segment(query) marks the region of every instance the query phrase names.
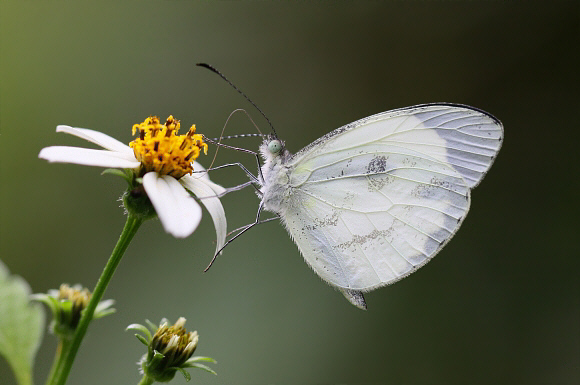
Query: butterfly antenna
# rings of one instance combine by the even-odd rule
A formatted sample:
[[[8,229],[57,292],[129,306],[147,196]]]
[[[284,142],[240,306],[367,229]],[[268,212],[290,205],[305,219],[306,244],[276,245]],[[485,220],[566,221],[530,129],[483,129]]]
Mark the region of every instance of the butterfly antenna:
[[[249,134],[241,134],[225,136],[221,137],[222,140],[223,139],[234,139],[238,138],[255,137],[260,137],[264,138],[265,135],[256,133],[251,133]],[[220,138],[212,138],[212,140],[216,141]]]
[[[252,118],[245,109],[240,108],[231,112],[226,121],[223,128],[219,139],[225,139],[226,137],[223,136],[224,132],[225,132],[225,128],[234,114],[238,112],[243,112],[250,121],[254,127],[255,127],[259,134],[239,134],[236,136],[228,136],[227,138],[250,136],[258,136],[265,137],[265,136],[261,131],[257,125]],[[218,141],[218,138],[213,139]]]
[[[206,63],[197,63],[196,65],[210,70],[218,75],[225,81],[240,94],[255,107],[266,120],[270,126],[275,137],[278,137],[272,123],[261,109],[242,91],[236,86],[224,75],[218,70],[214,67]]]
[[[257,136],[264,137],[260,130],[251,117],[244,109],[237,109],[232,111],[226,120],[223,127],[219,138],[212,139],[213,143],[217,145],[217,148],[209,168],[211,169],[216,159],[219,149],[219,147],[224,146],[221,143],[223,139],[228,139],[238,137],[253,136]],[[259,134],[241,134],[229,136],[226,137],[223,135],[227,126],[229,122],[232,117],[236,112],[244,112],[245,114],[257,130],[258,130]],[[210,138],[204,136],[206,140]]]

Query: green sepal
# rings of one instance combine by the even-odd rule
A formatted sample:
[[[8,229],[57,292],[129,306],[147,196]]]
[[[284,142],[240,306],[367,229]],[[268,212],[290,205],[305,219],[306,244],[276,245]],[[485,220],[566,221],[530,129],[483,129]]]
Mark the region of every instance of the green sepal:
[[[177,368],[174,367],[166,368],[163,367],[163,360],[165,357],[163,354],[155,350],[153,352],[153,356],[149,355],[147,357],[143,363],[142,366],[144,373],[151,378],[158,382],[167,382],[174,378]]]
[[[118,176],[124,179],[125,179],[129,186],[132,186],[133,178],[133,172],[129,170],[124,169],[108,168],[110,169],[106,169],[100,174],[103,175],[111,175]]]
[[[68,327],[71,317],[72,307],[72,302],[67,300],[59,300],[50,294],[39,293],[31,295],[30,299],[44,303],[50,308],[53,318],[49,325],[49,331],[53,334],[61,338],[66,339],[70,338],[74,333],[74,329]]]
[[[185,370],[179,367],[177,367],[173,369],[175,369],[179,371],[184,377],[187,382],[189,382],[191,379],[191,375]]]
[[[149,367],[154,367],[156,366],[163,360],[164,356],[163,354],[155,350],[154,350],[152,359],[150,361]]]
[[[135,334],[135,337],[146,346],[148,346],[149,342],[146,338],[139,334]]]
[[[53,314],[55,313],[58,307],[58,301],[53,297],[47,294],[43,293],[39,293],[37,294],[33,294],[29,296],[30,300],[34,301],[38,301],[43,303],[48,306]]]
[[[190,366],[193,368],[198,368],[206,371],[215,375],[217,375],[217,373],[213,370],[207,366],[202,364],[196,363],[195,363]]]
[[[123,203],[126,210],[132,215],[143,220],[153,219],[158,216],[142,185],[140,185],[129,189],[123,193],[122,198]]]
[[[128,326],[127,325],[126,331],[130,330],[134,331],[138,331],[144,334],[145,335],[144,340],[147,341],[146,346],[152,338],[151,332],[144,325],[138,324],[132,324]]]
[[[192,357],[186,361],[184,365],[188,365],[190,367],[192,366],[190,365],[196,362],[208,362],[216,364],[217,362],[216,360],[210,357],[198,356],[194,356],[196,357]]]
[[[147,325],[151,330],[152,332],[156,332],[156,331],[158,328],[158,326],[149,320],[147,318],[145,321]],[[167,319],[162,319],[165,320]]]

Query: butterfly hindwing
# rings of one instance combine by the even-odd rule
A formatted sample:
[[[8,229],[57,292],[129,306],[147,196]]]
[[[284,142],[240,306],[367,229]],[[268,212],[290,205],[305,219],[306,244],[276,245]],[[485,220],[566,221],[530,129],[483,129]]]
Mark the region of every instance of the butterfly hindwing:
[[[451,105],[426,105],[392,111],[361,120],[334,131],[302,150],[286,163],[290,169],[287,199],[282,207],[281,218],[310,266],[327,282],[342,289],[367,291],[399,280],[429,261],[457,231],[469,208],[470,189],[479,182],[491,164],[501,144],[501,124],[488,115],[474,109]]]
[[[342,288],[357,290],[370,290],[393,282],[405,276],[429,260],[457,230],[469,207],[469,189],[464,181],[452,168],[431,159],[422,158],[410,151],[393,153],[388,148],[381,152],[355,156],[349,166],[328,170],[313,172],[298,187],[293,189],[283,217],[287,227],[308,262],[321,277],[333,285]],[[380,170],[369,171],[375,163],[382,163]]]

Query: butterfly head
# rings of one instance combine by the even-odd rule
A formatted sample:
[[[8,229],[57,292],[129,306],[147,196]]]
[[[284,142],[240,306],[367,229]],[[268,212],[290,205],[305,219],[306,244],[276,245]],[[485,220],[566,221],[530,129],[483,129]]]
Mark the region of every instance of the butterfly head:
[[[260,148],[260,152],[265,161],[271,161],[276,162],[280,161],[284,162],[284,160],[290,156],[290,153],[286,150],[284,141],[280,140],[274,135],[268,135],[264,140]]]
[[[268,142],[268,150],[272,155],[276,156],[282,151],[283,147],[283,145],[281,141],[277,139],[273,139]]]
[[[275,134],[264,135],[264,139],[262,145],[260,146],[260,150],[264,158],[274,158],[284,154],[285,150],[284,141],[280,140]]]

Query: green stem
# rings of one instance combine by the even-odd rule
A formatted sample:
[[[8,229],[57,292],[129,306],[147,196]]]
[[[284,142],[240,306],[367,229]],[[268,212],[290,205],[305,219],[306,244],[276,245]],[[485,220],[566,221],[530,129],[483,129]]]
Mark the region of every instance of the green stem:
[[[64,358],[68,352],[71,343],[67,340],[59,339],[55,356],[50,372],[47,378],[46,385],[52,385],[55,380],[55,376],[59,368],[62,367]]]
[[[46,385],[50,385],[52,382],[54,378],[53,378],[57,368],[60,366],[61,357],[63,356],[63,342],[60,338],[59,340],[55,354],[54,360],[47,378]]]
[[[89,304],[83,313],[69,347],[63,357],[60,367],[56,369],[55,380],[51,383],[54,385],[64,385],[67,379],[77,352],[80,346],[82,340],[93,317],[94,312],[99,302],[102,298],[107,287],[124,253],[143,221],[143,219],[129,214],[126,223],[118,241],[102,273],[92,294]]]
[[[150,377],[145,374],[138,384],[139,385],[150,385],[154,383],[155,381]]]

